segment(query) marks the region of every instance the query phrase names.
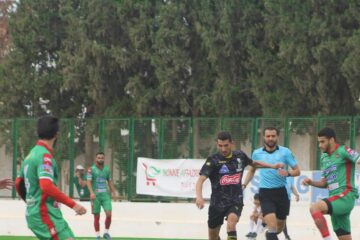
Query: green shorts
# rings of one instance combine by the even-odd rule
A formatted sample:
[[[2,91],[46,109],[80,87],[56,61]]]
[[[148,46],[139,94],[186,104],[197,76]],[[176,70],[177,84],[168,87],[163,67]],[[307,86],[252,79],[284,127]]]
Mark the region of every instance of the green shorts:
[[[358,197],[356,193],[350,192],[343,196],[342,195],[342,194],[329,197],[329,198],[324,199],[328,206],[329,211],[328,211],[331,216],[332,225],[335,232],[339,231],[341,232],[345,231],[346,232],[351,233],[351,229],[350,216],[352,209],[354,208],[355,202],[357,198]]]
[[[64,219],[63,222],[59,223],[54,222],[54,230],[51,230],[52,228],[49,229],[48,225],[38,222],[36,226],[29,227],[31,231],[35,234],[38,239],[43,240],[57,239],[61,240],[65,240],[71,238],[75,239],[75,237],[72,231]]]
[[[111,211],[112,209],[112,201],[110,195],[107,193],[101,193],[103,194],[98,194],[96,195],[96,199],[91,201],[92,209],[92,213],[95,214],[99,214],[102,206],[105,212]]]

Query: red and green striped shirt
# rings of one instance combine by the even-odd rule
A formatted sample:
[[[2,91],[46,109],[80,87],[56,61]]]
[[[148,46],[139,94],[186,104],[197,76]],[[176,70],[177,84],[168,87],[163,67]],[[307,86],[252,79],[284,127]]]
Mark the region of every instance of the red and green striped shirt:
[[[344,195],[349,192],[353,192],[358,193],[358,189],[355,185],[355,166],[356,162],[360,159],[360,154],[350,148],[343,145],[337,145],[336,150],[330,154],[324,152],[321,157],[321,163],[322,177],[326,179],[327,183],[327,187],[329,191],[329,196],[339,195],[343,194]]]

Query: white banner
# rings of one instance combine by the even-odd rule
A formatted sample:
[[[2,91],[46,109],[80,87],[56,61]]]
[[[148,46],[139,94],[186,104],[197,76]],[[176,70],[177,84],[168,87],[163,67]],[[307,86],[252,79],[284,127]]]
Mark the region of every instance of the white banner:
[[[139,157],[137,163],[136,193],[139,194],[161,196],[168,196],[188,198],[195,198],[195,188],[196,182],[199,176],[199,172],[202,166],[205,162],[205,159],[152,159]],[[211,188],[210,181],[206,180],[203,186],[203,198],[210,198]]]
[[[167,159],[165,160],[145,158],[138,158],[137,167],[137,175],[136,190],[137,194],[161,196],[168,196],[188,198],[195,198],[195,188],[196,182],[199,176],[199,172],[206,159]],[[314,202],[322,198],[327,197],[328,192],[327,189],[322,189],[301,185],[303,179],[307,177],[312,179],[319,180],[320,178],[320,171],[301,171],[301,175],[294,178],[294,184],[299,194],[301,202]],[[255,175],[251,182],[244,191],[244,202],[253,201],[253,195],[258,192],[259,182],[259,171],[256,171]],[[205,180],[203,188],[203,197],[209,199],[211,194],[210,180]],[[360,176],[359,172],[356,172],[355,177],[356,184],[360,182]],[[242,182],[244,181],[247,173],[246,169],[242,177]],[[359,198],[356,204],[360,206],[360,200]],[[292,199],[294,199],[294,195],[292,193]]]

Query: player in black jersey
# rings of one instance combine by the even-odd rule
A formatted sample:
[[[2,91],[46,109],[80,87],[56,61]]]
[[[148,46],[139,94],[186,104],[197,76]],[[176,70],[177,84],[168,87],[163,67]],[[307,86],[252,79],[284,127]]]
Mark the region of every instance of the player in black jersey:
[[[241,181],[244,169],[248,164],[254,167],[273,168],[277,169],[283,167],[283,163],[269,164],[259,161],[252,160],[243,152],[239,150],[232,151],[233,144],[230,132],[223,131],[218,133],[217,142],[218,153],[209,156],[200,171],[200,175],[196,185],[196,204],[199,209],[203,209],[205,202],[202,193],[203,184],[208,177],[210,179],[212,191],[208,215],[208,232],[209,240],[220,240],[219,233],[225,217],[227,221],[227,228],[228,240],[233,240],[237,239],[236,225],[242,212],[243,204],[243,194]]]

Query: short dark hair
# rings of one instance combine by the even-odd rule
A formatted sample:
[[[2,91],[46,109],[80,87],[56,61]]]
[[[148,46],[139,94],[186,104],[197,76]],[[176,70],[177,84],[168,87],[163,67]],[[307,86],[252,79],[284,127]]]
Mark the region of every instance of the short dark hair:
[[[318,137],[326,137],[327,139],[334,138],[336,141],[336,135],[335,131],[331,128],[330,127],[326,127],[322,129],[318,132]]]
[[[265,135],[265,131],[267,130],[272,131],[276,131],[277,136],[279,136],[280,132],[279,129],[278,129],[275,127],[265,127],[263,131],[263,135]]]
[[[255,193],[253,198],[255,199],[253,200],[259,200],[259,193]]]
[[[95,156],[101,155],[105,155],[105,153],[101,151],[100,151],[98,152],[97,152]]]
[[[59,130],[59,121],[57,117],[50,115],[46,115],[41,117],[40,117],[37,122],[37,132],[39,139],[42,139],[49,140],[55,137],[55,136]]]
[[[229,140],[231,143],[232,139],[231,134],[229,132],[225,131],[220,131],[217,135],[217,139],[220,140],[224,141],[225,140]]]

